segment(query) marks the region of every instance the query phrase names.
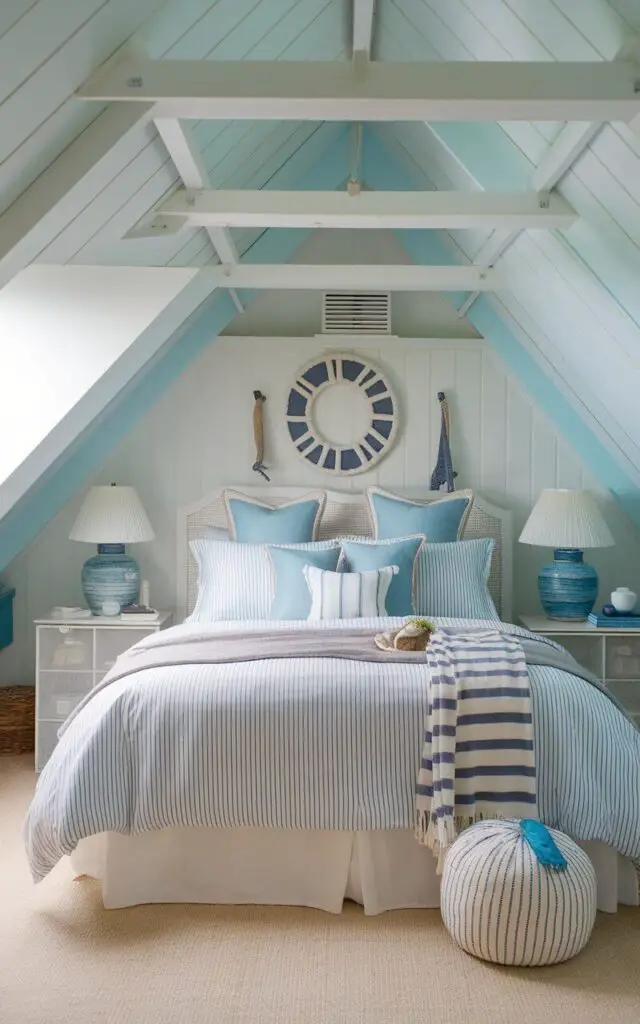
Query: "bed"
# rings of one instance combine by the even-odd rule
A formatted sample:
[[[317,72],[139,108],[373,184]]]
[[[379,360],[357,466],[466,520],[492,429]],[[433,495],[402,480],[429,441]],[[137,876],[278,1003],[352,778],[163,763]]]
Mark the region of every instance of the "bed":
[[[75,872],[100,878],[105,908],[162,902],[247,903],[301,905],[339,913],[345,897],[358,901],[370,915],[397,908],[439,906],[439,879],[431,852],[416,842],[409,818],[417,751],[413,750],[424,712],[422,688],[412,676],[398,677],[405,704],[396,706],[398,687],[390,696],[380,667],[342,668],[350,698],[362,718],[361,747],[352,758],[362,776],[372,771],[361,750],[385,749],[376,756],[383,813],[364,799],[347,809],[335,796],[340,777],[337,755],[326,749],[328,735],[348,735],[350,708],[333,706],[331,729],[316,710],[331,706],[323,694],[327,670],[319,658],[316,677],[296,661],[270,663],[270,683],[287,691],[290,734],[286,741],[268,731],[273,707],[256,704],[255,694],[266,688],[266,663],[250,662],[231,681],[235,697],[238,680],[254,700],[238,709],[234,735],[244,759],[236,764],[238,777],[245,770],[246,750],[258,751],[241,810],[220,811],[214,825],[176,819],[167,803],[151,828],[142,816],[131,820],[131,777],[113,828],[78,827],[78,815],[65,818],[70,798],[52,783],[56,766],[43,774],[45,788],[28,821],[27,838],[33,838],[45,800],[49,807],[66,799],[55,830],[62,851],[70,853]],[[600,693],[586,691],[577,699],[568,679],[563,680],[574,718],[558,730],[554,695],[538,702],[536,730],[556,730],[546,750],[571,748],[579,729],[585,759],[600,742],[610,745],[609,731],[615,732],[615,763],[603,782],[577,762],[560,786],[548,784],[549,797],[539,816],[571,833],[587,850],[597,870],[600,910],[615,911],[619,903],[638,905],[638,886],[633,860],[640,852],[640,734]],[[463,538],[490,537],[495,541],[488,586],[503,621],[511,619],[511,514],[476,495]],[[197,596],[197,569],[188,543],[208,528],[227,527],[221,488],[180,512],[178,519],[178,617],[190,614]],[[371,536],[371,522],[363,495],[328,492],[319,537]],[[312,792],[289,801],[298,817],[272,807],[279,802],[260,787],[283,749],[292,759],[284,775],[291,780],[309,771],[298,743],[303,736],[315,752],[314,771],[306,781]],[[105,779],[121,753],[104,752],[102,740],[94,739],[89,751],[78,736],[76,749],[62,737],[56,756],[70,763],[107,764]],[[241,488],[275,505],[304,494],[304,488]],[[95,696],[85,715],[111,714],[115,703],[110,693]],[[183,754],[176,756],[171,776],[199,773]],[[600,808],[627,779],[610,819]],[[218,763],[218,773],[232,765],[238,752],[231,745]],[[143,774],[135,779],[138,794],[157,783]],[[543,668],[537,684],[551,695],[553,687]],[[572,803],[590,806],[590,814],[573,815]],[[304,629],[305,623],[276,623],[278,629]],[[399,624],[392,620],[366,622],[377,629]],[[354,777],[351,788],[362,796],[366,784]],[[218,623],[219,632],[237,629],[239,623]],[[207,785],[201,765],[196,788]],[[189,626],[178,626],[171,632],[189,634]],[[385,717],[385,736],[380,740],[381,719]],[[262,624],[246,622],[247,631]]]

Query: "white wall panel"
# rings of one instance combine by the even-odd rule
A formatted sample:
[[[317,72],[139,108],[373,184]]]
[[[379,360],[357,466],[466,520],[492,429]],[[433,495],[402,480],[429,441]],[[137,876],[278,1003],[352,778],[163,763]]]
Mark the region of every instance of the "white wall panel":
[[[254,457],[251,418],[253,388],[260,387],[266,395],[266,459],[274,483],[314,487],[336,483],[298,457],[287,435],[283,412],[291,379],[301,365],[325,348],[362,349],[389,372],[404,411],[400,437],[392,453],[371,472],[340,481],[341,488],[359,490],[375,482],[388,487],[428,485],[436,456],[440,425],[437,390],[445,389],[450,403],[454,462],[458,487],[472,486],[492,500],[515,510],[516,536],[538,491],[544,486],[595,487],[581,463],[508,374],[489,347],[481,340],[352,339],[347,346],[326,338],[225,337],[213,342],[109,458],[97,479],[136,485],[156,531],[156,540],[133,550],[151,584],[151,597],[157,605],[171,607],[175,601],[175,524],[177,508],[222,483],[257,483],[259,478],[250,470]],[[33,618],[57,603],[81,603],[80,568],[91,547],[66,540],[81,498],[78,494],[7,570],[5,582],[16,586],[16,639],[13,646],[0,654],[0,684],[30,680],[33,669]],[[601,572],[603,598],[614,585],[639,583],[640,569],[637,538],[614,505],[606,511],[619,545],[611,551],[595,552],[590,556]],[[536,569],[549,553],[515,544],[516,610],[536,609]]]

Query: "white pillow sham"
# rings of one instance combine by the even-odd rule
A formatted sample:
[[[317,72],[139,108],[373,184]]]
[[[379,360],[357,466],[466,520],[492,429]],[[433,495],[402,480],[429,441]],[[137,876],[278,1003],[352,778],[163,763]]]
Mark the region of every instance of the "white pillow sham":
[[[190,547],[198,567],[198,594],[196,604],[186,621],[192,623],[249,619],[269,619],[275,592],[275,575],[267,544],[240,543],[199,538],[190,542]],[[332,540],[280,546],[301,550],[315,550],[339,547],[339,542]]]

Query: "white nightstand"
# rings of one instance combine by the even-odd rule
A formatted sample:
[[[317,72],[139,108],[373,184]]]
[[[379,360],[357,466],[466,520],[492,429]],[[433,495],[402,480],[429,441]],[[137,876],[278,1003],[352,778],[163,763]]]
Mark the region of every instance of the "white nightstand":
[[[640,628],[595,627],[586,622],[561,622],[539,615],[522,615],[520,619],[521,624],[533,632],[550,637],[570,651],[579,663],[592,672],[621,702],[640,725]]]
[[[36,771],[41,771],[57,743],[57,730],[79,701],[101,680],[120,654],[148,635],[172,625],[172,612],[162,612],[154,623],[128,623],[116,618],[94,617],[69,621],[50,619],[36,619],[36,713],[35,758]]]

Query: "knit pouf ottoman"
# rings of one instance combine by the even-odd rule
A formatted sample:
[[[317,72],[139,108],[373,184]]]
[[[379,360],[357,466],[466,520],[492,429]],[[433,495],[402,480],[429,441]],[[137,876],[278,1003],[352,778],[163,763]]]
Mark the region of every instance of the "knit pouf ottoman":
[[[441,885],[441,914],[449,934],[463,950],[484,960],[504,965],[537,966],[559,963],[575,956],[584,948],[591,934],[596,917],[597,893],[595,870],[587,854],[567,836],[529,819],[480,821],[461,833],[446,854]]]

